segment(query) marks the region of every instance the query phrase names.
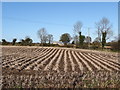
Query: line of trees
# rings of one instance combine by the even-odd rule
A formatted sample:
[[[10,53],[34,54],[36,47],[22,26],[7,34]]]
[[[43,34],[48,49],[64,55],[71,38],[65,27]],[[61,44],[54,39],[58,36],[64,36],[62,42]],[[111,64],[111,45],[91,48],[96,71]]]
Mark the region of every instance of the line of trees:
[[[17,45],[15,44],[25,46],[31,46],[33,42],[33,40],[28,36],[26,36],[25,39],[21,39],[20,42],[16,42],[17,40],[17,38],[15,38],[11,41],[13,42],[9,42],[4,39],[2,39],[2,45]]]
[[[65,33],[61,35],[60,40],[61,41],[63,42],[64,46],[67,46],[71,44],[72,45],[74,45],[79,48],[90,48],[92,45],[92,48],[97,49],[95,48],[100,48],[104,49],[105,46],[109,44],[107,43],[106,42],[109,38],[110,40],[110,38],[113,34],[112,29],[112,25],[108,19],[104,17],[101,20],[96,23],[95,24],[96,29],[97,29],[96,31],[98,35],[92,43],[92,38],[88,35],[89,36],[82,35],[82,31],[83,23],[79,21],[75,23],[76,24],[72,27],[74,28],[73,31],[73,37],[71,37],[69,33]],[[40,44],[38,45],[45,46],[49,46],[53,44],[53,35],[46,32],[48,31],[44,28],[42,28],[37,31],[37,35],[40,41]],[[33,44],[33,40],[29,37],[27,37],[29,36],[25,37],[25,39],[21,39],[19,43],[18,41],[17,44],[23,45],[26,46],[28,45],[31,46],[36,44]],[[7,45],[9,44],[16,45],[16,44],[17,39],[15,37],[12,42],[8,42],[4,39],[2,39],[2,45]],[[116,46],[120,40],[119,38],[117,42],[111,42],[111,44],[110,44],[113,49],[115,46],[115,49],[119,47]],[[72,41],[72,43],[69,42]]]
[[[75,47],[84,48],[88,48],[88,45],[91,41],[92,40],[90,36],[86,36],[85,38],[84,34],[83,36],[81,30],[83,25],[82,22],[78,21],[74,26],[73,33],[73,37],[72,37],[67,33],[61,35],[60,40],[61,41],[66,44],[68,43],[71,41],[69,40],[73,40],[72,43],[73,44],[77,46]],[[68,41],[69,41],[69,42],[68,42]]]
[[[104,17],[98,22],[96,23],[95,24],[97,30],[98,36],[94,41],[93,43],[96,43],[97,41],[98,46],[102,46],[102,50],[106,44],[106,42],[109,38],[110,40],[110,38],[113,34],[112,29],[112,25],[108,19]],[[84,35],[82,35],[81,29],[83,25],[81,22],[77,22],[74,26],[74,41],[76,44],[77,46],[79,44],[79,47],[83,47],[83,43],[85,39],[87,43],[91,43],[91,39],[92,40],[90,36],[86,36],[86,39]],[[76,33],[78,33],[78,36],[76,36]],[[78,41],[79,43],[77,43]],[[79,38],[76,38],[77,37]],[[80,40],[77,40],[78,39]]]
[[[29,36],[26,36],[25,39],[21,39],[19,43],[24,46],[29,46],[27,45],[31,46],[33,41]]]
[[[109,43],[105,42],[112,37],[113,33],[112,29],[112,25],[108,19],[104,17],[99,21],[100,22],[95,23],[95,26],[97,30],[96,30],[98,35],[92,43],[91,44],[92,38],[89,36],[82,35],[82,26],[83,26],[82,22],[78,21],[74,26],[73,33],[73,37],[71,37],[69,33],[65,33],[61,35],[60,40],[61,41],[65,44],[64,45],[70,44],[68,43],[72,40],[73,40],[72,43],[73,44],[77,46],[75,47],[84,48],[89,48],[91,46],[92,49],[105,49],[103,48],[107,45],[111,46],[111,49],[115,50],[119,49],[119,45],[120,39],[116,40],[118,41],[113,41]]]

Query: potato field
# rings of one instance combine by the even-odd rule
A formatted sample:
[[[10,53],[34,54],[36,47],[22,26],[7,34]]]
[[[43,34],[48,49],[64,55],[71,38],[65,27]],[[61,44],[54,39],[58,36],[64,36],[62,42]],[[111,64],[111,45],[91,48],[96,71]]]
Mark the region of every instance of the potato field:
[[[90,50],[76,49],[63,48],[53,47],[40,47],[20,46],[2,46],[2,57],[0,57],[2,60],[2,86],[5,88],[33,88],[31,87],[38,88],[84,88],[89,87],[96,88],[103,87],[120,88],[120,79],[119,81],[120,75],[120,64],[118,56],[119,56],[118,53],[104,52]]]

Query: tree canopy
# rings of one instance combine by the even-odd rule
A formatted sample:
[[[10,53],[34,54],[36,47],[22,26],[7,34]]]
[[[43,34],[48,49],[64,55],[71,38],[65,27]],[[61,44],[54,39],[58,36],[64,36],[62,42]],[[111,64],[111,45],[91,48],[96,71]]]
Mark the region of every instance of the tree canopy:
[[[61,35],[60,40],[61,41],[62,41],[66,46],[68,42],[69,43],[71,41],[71,37],[70,34],[66,33],[65,33]]]

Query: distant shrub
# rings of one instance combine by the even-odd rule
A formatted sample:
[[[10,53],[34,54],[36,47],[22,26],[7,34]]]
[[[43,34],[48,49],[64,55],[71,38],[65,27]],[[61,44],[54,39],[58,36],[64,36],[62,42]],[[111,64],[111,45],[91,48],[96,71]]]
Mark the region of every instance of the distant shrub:
[[[118,42],[112,42],[111,45],[113,51],[120,51],[120,44],[119,46],[120,42],[120,41]]]
[[[100,49],[100,43],[98,42],[93,42],[91,48],[92,49]]]
[[[46,46],[50,47],[51,46],[56,47],[60,46],[57,44],[53,44],[45,43],[41,44],[40,42],[39,46]]]

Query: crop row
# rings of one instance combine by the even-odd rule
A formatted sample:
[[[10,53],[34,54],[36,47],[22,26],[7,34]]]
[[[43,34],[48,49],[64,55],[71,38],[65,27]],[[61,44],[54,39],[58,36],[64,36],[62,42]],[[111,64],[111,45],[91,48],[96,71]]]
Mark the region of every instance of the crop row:
[[[2,55],[2,67],[5,68],[17,69],[21,71],[24,70],[45,70],[43,71],[54,70],[59,72],[62,71],[67,72],[74,71],[78,72],[87,71],[104,70],[109,71],[119,71],[120,69],[120,64],[118,60],[117,61],[118,57],[112,54],[110,58],[109,55],[106,54],[106,55],[98,53],[94,53],[79,51],[72,50],[68,49],[60,48],[24,48],[20,47],[12,48],[14,47],[9,48],[3,47],[2,50],[3,54]]]

